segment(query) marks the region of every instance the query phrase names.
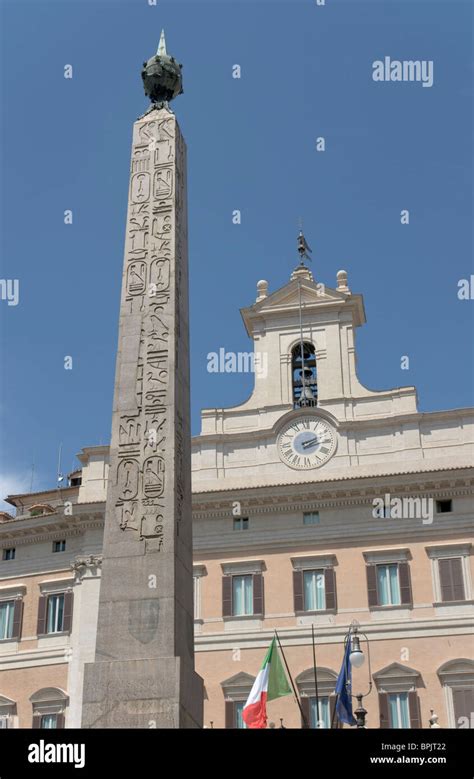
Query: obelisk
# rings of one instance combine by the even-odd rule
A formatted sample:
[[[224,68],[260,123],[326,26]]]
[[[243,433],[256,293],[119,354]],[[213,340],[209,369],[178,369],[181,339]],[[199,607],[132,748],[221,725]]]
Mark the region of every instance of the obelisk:
[[[202,727],[203,683],[194,670],[189,367],[186,164],[186,147],[175,116],[168,103],[182,91],[181,66],[167,54],[163,32],[157,54],[144,64],[142,74],[145,91],[152,102],[147,112],[134,123],[116,370],[98,624],[95,662],[85,666],[82,727],[157,728]]]

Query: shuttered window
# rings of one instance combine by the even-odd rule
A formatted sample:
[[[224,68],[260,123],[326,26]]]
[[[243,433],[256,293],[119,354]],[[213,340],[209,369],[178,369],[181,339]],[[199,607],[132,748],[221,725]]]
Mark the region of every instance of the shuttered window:
[[[420,703],[416,690],[407,692],[388,693],[382,692],[379,693],[380,728],[404,729],[405,728],[421,728],[421,722]]]
[[[459,689],[453,689],[452,693],[454,710],[455,726],[457,728],[470,728],[473,726],[472,717],[472,712],[474,712],[474,687]]]
[[[412,594],[410,574],[408,562],[404,562],[393,563],[371,564],[366,566],[368,597],[368,601],[369,607],[382,606],[411,605],[413,600]]]
[[[42,716],[40,725],[41,729],[57,729],[57,714],[48,714]]]
[[[388,565],[376,565],[377,578],[378,605],[400,605],[401,601],[399,581],[398,568],[398,564],[392,564]]]
[[[240,616],[253,614],[253,577],[250,575],[245,575],[241,576],[232,576],[232,601],[233,607],[232,612],[234,616]]]
[[[318,696],[319,708],[316,707],[316,697],[302,695],[300,699],[302,712],[301,723],[301,728],[317,728],[333,728],[337,729],[342,726],[334,712],[337,696],[334,694]],[[315,716],[318,712],[318,717]]]
[[[14,617],[15,601],[5,601],[0,604],[0,640],[3,640],[12,638],[13,632],[13,621]]]
[[[325,582],[324,571],[320,570],[313,570],[309,571],[303,571],[303,583],[304,605],[305,611],[309,611],[324,610],[326,601],[325,596]]]
[[[225,575],[222,579],[222,587],[223,617],[240,616],[263,615],[264,611],[264,594],[263,577],[261,573],[256,574],[234,575]]]
[[[443,558],[438,560],[441,592],[441,598],[443,602],[456,601],[460,601],[465,600],[465,596],[462,566],[462,559],[459,557]]]
[[[73,606],[73,592],[66,592],[40,596],[38,608],[37,635],[43,635],[61,632],[70,632],[72,628]]]
[[[336,608],[336,593],[335,572],[332,566],[324,569],[300,570],[293,571],[293,584],[294,606],[295,613],[307,611],[312,612],[320,610],[332,610]]]
[[[246,701],[247,700],[240,700],[236,701],[232,700],[225,700],[225,729],[246,729],[247,727],[243,721],[242,714]]]
[[[408,692],[402,693],[388,694],[389,711],[391,728],[407,729],[410,721],[409,717]]]

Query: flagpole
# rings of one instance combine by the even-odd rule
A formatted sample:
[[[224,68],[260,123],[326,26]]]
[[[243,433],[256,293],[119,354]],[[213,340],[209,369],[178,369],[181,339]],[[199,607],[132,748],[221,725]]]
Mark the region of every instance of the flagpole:
[[[298,697],[291,673],[289,669],[283,649],[277,632],[275,629],[275,634],[285,665],[292,687],[296,702],[300,711],[302,719],[306,728],[310,728],[302,708],[301,703]]]
[[[315,640],[314,627],[314,623],[312,623],[312,640],[313,658],[314,680],[315,684],[316,706],[316,723],[319,722],[319,697],[318,693],[317,672],[316,661]],[[316,724],[317,728],[318,724]]]

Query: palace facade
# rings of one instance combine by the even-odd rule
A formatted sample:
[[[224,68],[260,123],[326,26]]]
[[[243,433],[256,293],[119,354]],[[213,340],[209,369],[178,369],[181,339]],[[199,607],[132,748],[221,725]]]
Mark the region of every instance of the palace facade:
[[[203,409],[201,433],[193,439],[193,513],[195,645],[196,669],[205,682],[204,722],[207,727],[242,727],[241,711],[276,629],[301,703],[301,712],[292,695],[269,703],[269,718],[278,727],[331,727],[335,681],[341,665],[345,635],[357,623],[366,662],[353,672],[353,694],[363,693],[368,727],[401,728],[429,727],[433,710],[442,727],[471,727],[474,715],[472,540],[474,472],[472,466],[473,408],[425,413],[418,411],[416,390],[412,386],[376,391],[365,388],[357,378],[355,333],[366,322],[362,295],[351,293],[345,271],[339,271],[334,289],[315,281],[309,269],[301,263],[285,286],[270,294],[267,281],[258,281],[256,302],[240,312],[255,353],[255,385],[252,395],[238,407]],[[70,475],[67,488],[7,497],[13,512],[0,514],[0,724],[4,727],[81,727],[83,665],[94,660],[108,463],[108,447],[85,447],[78,456],[81,467]],[[314,676],[312,630],[316,636],[317,690]]]

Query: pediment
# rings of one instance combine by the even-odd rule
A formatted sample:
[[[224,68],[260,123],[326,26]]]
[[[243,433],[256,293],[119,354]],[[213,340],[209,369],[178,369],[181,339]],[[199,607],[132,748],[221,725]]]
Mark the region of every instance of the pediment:
[[[254,680],[255,682],[255,677],[245,672],[239,672],[239,673],[227,679],[220,684],[224,688],[231,688],[249,685],[253,685]]]
[[[317,682],[328,682],[335,683],[337,679],[337,673],[331,669],[324,667],[317,667]],[[296,685],[310,684],[314,685],[314,666],[300,673],[295,679]]]
[[[446,662],[439,668],[437,672],[439,676],[462,675],[474,675],[474,661],[466,658],[458,658],[460,659],[451,660]]]
[[[347,300],[351,296],[329,287],[321,282],[316,282],[305,279],[300,282],[297,280],[292,281],[281,288],[272,293],[262,300],[255,304],[252,308],[255,313],[263,313],[275,309],[299,307],[300,297],[300,283],[301,285],[301,301],[303,305],[319,305],[334,301],[335,302],[342,302]]]
[[[382,678],[385,679],[392,677],[401,678],[399,677],[413,678],[420,675],[418,671],[412,668],[400,664],[395,662],[373,674],[373,678],[377,680]]]
[[[280,318],[284,317],[293,318],[299,313],[300,293],[303,313],[312,315],[318,312],[333,312],[334,306],[339,310],[344,307],[349,309],[354,327],[364,324],[366,320],[362,296],[332,288],[309,278],[298,278],[293,280],[274,292],[259,300],[251,306],[241,309],[241,313],[248,335],[253,338],[254,330],[258,327],[261,332],[262,323],[266,323],[273,317]]]

